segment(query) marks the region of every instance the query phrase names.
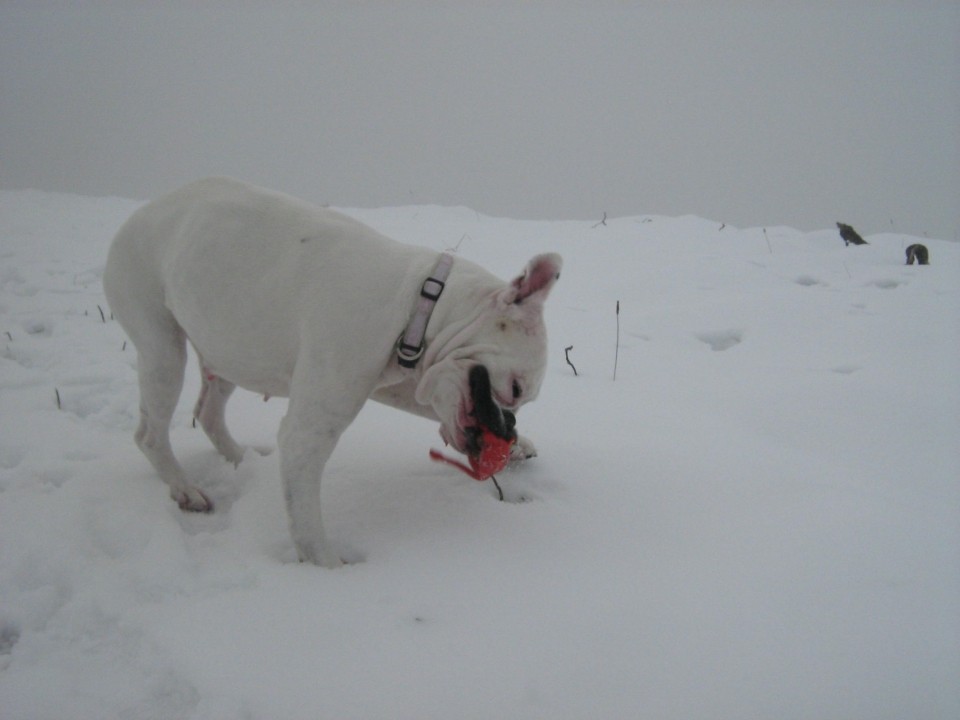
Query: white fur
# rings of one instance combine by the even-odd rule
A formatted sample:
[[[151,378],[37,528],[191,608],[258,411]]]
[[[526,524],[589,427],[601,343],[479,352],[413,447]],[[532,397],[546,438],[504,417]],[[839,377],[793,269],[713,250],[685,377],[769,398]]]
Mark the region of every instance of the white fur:
[[[244,454],[224,424],[224,405],[236,385],[264,395],[290,397],[289,408],[279,430],[281,470],[294,543],[300,559],[333,568],[342,562],[326,541],[321,521],[320,475],[341,434],[369,398],[440,421],[443,439],[464,450],[464,428],[471,424],[467,371],[479,362],[488,368],[497,401],[511,410],[535,398],[543,378],[547,350],[541,305],[559,274],[561,259],[552,253],[534,258],[524,273],[507,285],[471,262],[456,257],[447,285],[428,324],[424,357],[413,371],[398,366],[393,349],[415,306],[420,286],[436,263],[436,252],[398,243],[341,214],[228,179],[205,179],[187,186],[141,208],[122,226],[109,252],[103,285],[114,314],[138,350],[142,418],[134,439],[185,510],[211,510],[210,499],[188,482],[169,445],[169,423],[182,387],[187,339],[200,357],[203,387],[194,413],[219,452],[236,464]],[[523,389],[520,399],[513,398],[514,381]],[[523,441],[523,452],[533,454],[532,446]]]

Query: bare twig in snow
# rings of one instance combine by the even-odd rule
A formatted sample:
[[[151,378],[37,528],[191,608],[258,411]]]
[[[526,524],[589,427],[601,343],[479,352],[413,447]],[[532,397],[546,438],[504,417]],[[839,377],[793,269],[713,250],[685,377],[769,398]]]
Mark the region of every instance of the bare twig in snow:
[[[615,382],[617,372],[619,348],[620,326],[619,320],[620,308],[620,303],[618,299],[616,302],[616,334],[615,359],[613,373],[613,379]]]
[[[502,489],[494,475],[491,475],[490,478],[495,486],[498,493],[498,497],[500,501],[504,501],[504,495]]]

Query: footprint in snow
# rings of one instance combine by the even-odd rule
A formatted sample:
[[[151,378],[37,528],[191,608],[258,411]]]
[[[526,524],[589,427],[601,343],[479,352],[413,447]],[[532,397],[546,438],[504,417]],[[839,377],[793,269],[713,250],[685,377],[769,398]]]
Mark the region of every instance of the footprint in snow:
[[[802,275],[797,277],[794,282],[802,286],[809,287],[820,285],[826,286],[826,283],[814,277],[807,275]]]
[[[711,349],[716,352],[727,350],[741,343],[743,339],[743,330],[730,329],[728,330],[698,333],[696,337],[698,340],[710,346]]]
[[[111,394],[112,383],[110,379],[90,377],[67,380],[58,387],[56,391],[57,402],[62,410],[72,414],[81,419],[95,416],[109,407],[112,399]]]
[[[18,625],[10,621],[5,621],[0,624],[0,670],[4,670],[9,665],[14,646],[16,645],[20,638],[20,629]]]
[[[869,282],[867,285],[877,287],[883,289],[894,289],[901,285],[907,284],[904,282],[889,278],[884,279],[880,279]]]
[[[0,470],[10,470],[14,469],[20,465],[26,455],[26,451],[22,447],[16,446],[6,446],[0,445]]]

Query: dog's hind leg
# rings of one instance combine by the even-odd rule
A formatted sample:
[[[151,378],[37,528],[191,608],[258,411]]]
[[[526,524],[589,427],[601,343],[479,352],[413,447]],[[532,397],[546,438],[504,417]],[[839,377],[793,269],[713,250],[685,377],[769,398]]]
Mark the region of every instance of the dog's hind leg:
[[[200,365],[202,386],[194,411],[194,417],[200,424],[216,449],[224,458],[235,465],[239,465],[244,453],[244,448],[233,439],[226,425],[225,418],[225,406],[236,385],[211,372],[205,367],[201,358]]]
[[[185,474],[172,451],[169,434],[170,422],[182,389],[186,359],[186,342],[184,333],[171,317],[153,328],[150,336],[133,339],[138,351],[138,370],[140,390],[140,423],[135,435],[135,442],[170,489],[171,496],[183,510],[205,512],[212,510],[212,503],[204,493],[187,482]]]

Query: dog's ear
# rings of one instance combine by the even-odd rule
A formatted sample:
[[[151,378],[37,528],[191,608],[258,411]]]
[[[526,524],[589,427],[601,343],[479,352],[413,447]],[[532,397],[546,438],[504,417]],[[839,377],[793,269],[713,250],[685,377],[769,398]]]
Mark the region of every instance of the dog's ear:
[[[510,304],[520,304],[528,301],[542,303],[546,298],[554,284],[559,279],[562,266],[562,259],[557,253],[548,253],[535,256],[527,265],[523,273],[511,282],[506,294],[505,300]]]

